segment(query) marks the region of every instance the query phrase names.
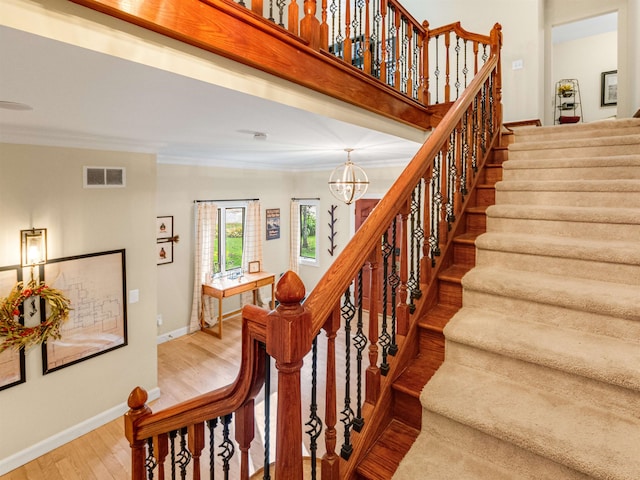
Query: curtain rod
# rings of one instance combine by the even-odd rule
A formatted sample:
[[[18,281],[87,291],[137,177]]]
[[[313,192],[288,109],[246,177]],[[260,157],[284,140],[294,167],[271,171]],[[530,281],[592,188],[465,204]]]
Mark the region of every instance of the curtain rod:
[[[261,199],[257,198],[252,198],[254,199],[227,199],[207,200],[194,200],[194,203],[219,202],[224,202],[245,201],[258,201]]]
[[[292,197],[291,200],[320,200],[320,198],[318,197],[314,197],[300,198]]]

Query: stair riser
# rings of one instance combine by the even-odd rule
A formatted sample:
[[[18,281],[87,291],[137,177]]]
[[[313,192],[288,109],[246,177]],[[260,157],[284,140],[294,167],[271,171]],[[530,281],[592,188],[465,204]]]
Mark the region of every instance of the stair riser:
[[[487,206],[495,204],[496,200],[496,193],[495,188],[490,188],[478,187],[476,190],[476,199],[475,206]]]
[[[579,166],[568,168],[515,168],[518,164],[512,163],[513,168],[504,167],[503,172],[503,179],[506,181],[515,181],[574,180],[578,179],[585,180],[603,180],[626,179],[640,179],[640,166],[636,167],[608,167],[604,166],[594,167],[583,167]]]
[[[454,243],[454,263],[460,265],[467,266],[471,266],[475,265],[476,257],[476,249],[474,244],[466,243]]]
[[[509,269],[539,273],[545,273],[562,276],[604,281],[633,285],[640,285],[640,265],[627,265],[571,258],[489,250],[478,249],[477,256],[477,266],[491,265]]]
[[[568,222],[550,220],[501,218],[493,217],[487,219],[487,231],[495,232],[526,233],[545,235],[556,235],[561,237],[580,238],[588,238],[594,240],[623,241],[636,241],[640,236],[640,225],[607,224],[603,223]]]
[[[520,150],[511,149],[509,152],[509,160],[538,159],[565,158],[580,158],[594,156],[604,156],[621,155],[640,154],[640,144],[634,145],[611,145],[587,147],[569,148],[554,148],[542,149]]]
[[[423,329],[421,329],[420,336],[420,352],[421,356],[425,356],[432,360],[434,365],[439,365],[444,361],[445,355],[445,342],[444,335],[440,332]]]
[[[491,163],[496,163],[500,164],[507,160],[508,160],[508,147],[499,147],[493,149],[490,157],[488,161]]]
[[[536,205],[575,206],[582,207],[599,207],[605,205],[613,206],[618,205],[625,208],[636,208],[640,207],[640,191],[636,192],[617,192],[613,191],[607,192],[570,192],[548,191],[510,191],[498,190],[496,193],[496,203],[503,204]]]
[[[479,183],[490,185],[496,185],[494,184],[502,179],[503,175],[503,171],[502,167],[497,167],[490,165],[485,165],[485,168],[483,170],[483,177]]]
[[[419,429],[421,425],[422,417],[422,407],[419,398],[413,396],[401,391],[394,389],[394,408],[393,415],[395,419]]]
[[[472,213],[466,212],[466,225],[468,233],[482,233],[486,231],[487,222],[485,213]]]
[[[438,287],[438,302],[442,304],[451,305],[462,305],[462,288],[461,284],[447,281],[440,280]]]
[[[611,316],[603,314],[579,310],[573,310],[555,305],[540,303],[523,298],[511,298],[489,292],[465,288],[463,296],[464,307],[481,308],[491,304],[491,310],[501,314],[507,315],[517,312],[524,319],[555,327],[570,328],[621,339],[640,338],[640,322],[632,319],[616,318],[613,322]]]
[[[456,341],[447,341],[447,361],[451,361],[486,372],[491,372],[517,382],[523,378],[527,378],[527,384],[534,388],[546,391],[552,394],[563,396],[570,400],[576,398],[587,404],[597,404],[619,415],[636,415],[640,408],[640,396],[637,391],[621,387],[613,384],[562,370],[554,365],[547,366],[529,362],[517,356],[526,357],[529,352],[513,352],[511,357],[503,351],[495,353],[482,346],[467,345]]]

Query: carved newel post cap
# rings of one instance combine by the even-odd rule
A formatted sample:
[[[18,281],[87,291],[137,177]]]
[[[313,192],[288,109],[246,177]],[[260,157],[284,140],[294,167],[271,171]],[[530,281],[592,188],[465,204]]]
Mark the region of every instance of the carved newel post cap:
[[[127,403],[130,409],[135,410],[142,409],[145,405],[148,398],[147,392],[141,387],[137,386],[130,394],[128,398],[128,402]]]
[[[285,305],[299,304],[304,299],[306,292],[305,286],[302,281],[296,273],[290,270],[289,270],[280,279],[277,284],[275,295],[279,303]]]

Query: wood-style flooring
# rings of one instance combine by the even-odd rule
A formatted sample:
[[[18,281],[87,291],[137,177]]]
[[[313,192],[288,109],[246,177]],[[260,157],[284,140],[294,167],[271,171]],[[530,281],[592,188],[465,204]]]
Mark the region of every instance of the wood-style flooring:
[[[225,320],[224,339],[219,339],[201,332],[183,336],[158,346],[158,382],[161,392],[161,398],[149,404],[154,412],[194,396],[231,383],[235,379],[239,366],[240,316]],[[123,420],[119,418],[0,477],[3,480],[130,480],[130,448],[124,435]]]

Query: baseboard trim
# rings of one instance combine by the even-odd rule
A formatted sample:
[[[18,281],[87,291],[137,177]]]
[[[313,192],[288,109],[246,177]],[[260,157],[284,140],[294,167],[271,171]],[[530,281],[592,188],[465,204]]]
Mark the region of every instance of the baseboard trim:
[[[0,460],[0,475],[3,475],[59,447],[103,425],[124,415],[128,410],[127,402],[124,402],[116,406],[84,421],[41,441],[30,447],[14,454],[6,458]],[[160,398],[160,389],[156,387],[148,392],[148,402]]]
[[[187,334],[188,332],[188,327],[183,327],[173,331],[157,336],[157,344],[165,343],[166,342]]]

